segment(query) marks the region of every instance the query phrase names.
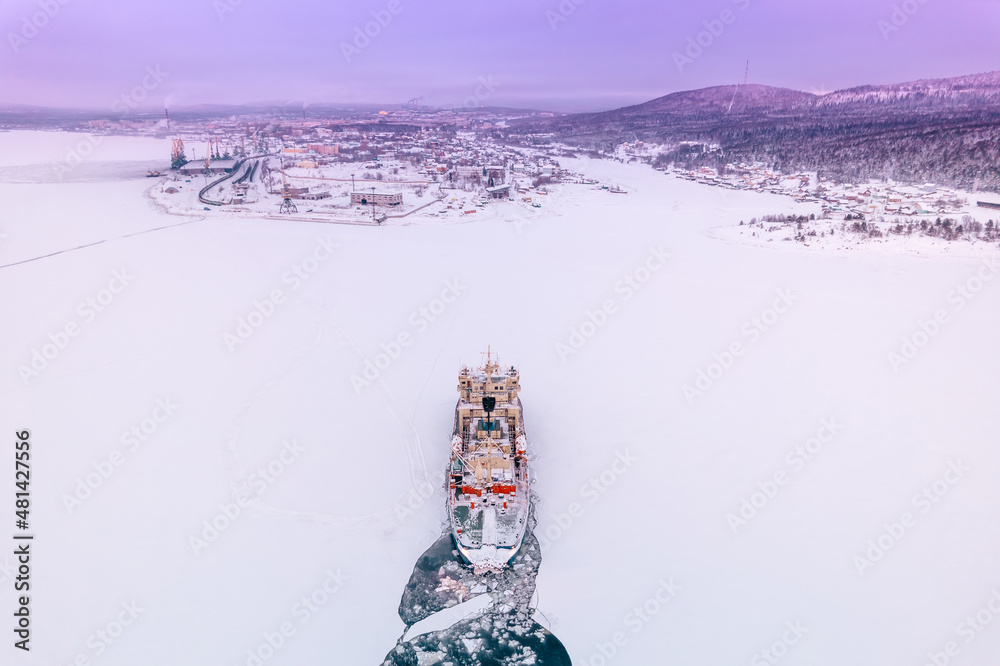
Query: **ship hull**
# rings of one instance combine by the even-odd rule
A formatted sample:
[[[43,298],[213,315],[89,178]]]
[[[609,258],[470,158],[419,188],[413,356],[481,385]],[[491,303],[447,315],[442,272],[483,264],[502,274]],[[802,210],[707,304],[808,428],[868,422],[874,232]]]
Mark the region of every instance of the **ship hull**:
[[[500,548],[466,548],[462,546],[458,535],[453,526],[452,537],[457,549],[463,560],[478,572],[493,571],[502,569],[509,565],[517,555],[522,545],[525,534],[521,534],[516,546]]]
[[[487,365],[477,374],[464,369],[459,379],[460,398],[457,404],[448,473],[449,481],[448,503],[452,537],[460,556],[478,572],[502,570],[515,558],[522,545],[527,529],[530,506],[528,464],[521,403],[517,393],[519,388],[516,369],[501,370],[496,365]]]

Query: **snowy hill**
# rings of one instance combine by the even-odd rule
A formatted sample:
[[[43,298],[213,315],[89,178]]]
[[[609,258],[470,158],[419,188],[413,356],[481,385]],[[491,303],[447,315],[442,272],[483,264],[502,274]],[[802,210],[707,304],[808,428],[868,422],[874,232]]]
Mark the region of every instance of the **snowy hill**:
[[[719,147],[711,153],[691,155],[687,149],[665,154],[662,160],[689,168],[759,160],[781,170],[821,170],[828,176],[856,183],[883,177],[916,184],[934,182],[969,190],[986,189],[1000,192],[1000,71],[977,75],[882,86],[863,86],[821,96],[762,85],[725,86],[675,93],[642,104],[601,113],[571,115],[549,120],[526,120],[514,124],[510,133],[554,132],[566,143],[609,151],[622,142],[640,140],[675,147],[682,142],[698,142]]]
[[[901,105],[907,108],[926,108],[964,106],[974,107],[1000,104],[1000,71],[945,79],[935,79],[880,86],[863,86],[838,91],[817,98],[814,105],[820,108],[835,106],[864,105]]]
[[[640,105],[620,109],[621,115],[639,115],[649,113],[665,113],[692,114],[700,112],[729,112],[733,109],[765,113],[789,110],[809,105],[816,99],[816,95],[799,91],[756,84],[735,86],[720,86],[691,91],[678,92],[655,99]]]

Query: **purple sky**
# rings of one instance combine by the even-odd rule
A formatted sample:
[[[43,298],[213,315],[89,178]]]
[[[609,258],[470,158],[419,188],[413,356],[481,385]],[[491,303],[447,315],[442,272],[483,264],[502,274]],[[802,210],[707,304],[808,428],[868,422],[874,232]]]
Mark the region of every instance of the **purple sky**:
[[[676,91],[742,81],[746,60],[750,60],[750,81],[817,92],[870,83],[887,83],[1000,70],[996,38],[1000,24],[1000,0],[719,0],[679,2],[624,0],[561,0],[531,0],[372,0],[293,2],[270,0],[179,0],[133,3],[105,0],[7,0],[1,4],[0,102],[111,109],[114,100],[142,83],[148,66],[167,73],[162,82],[153,82],[144,102],[154,108],[205,103],[272,101],[403,103],[417,96],[430,105],[457,105],[478,100],[487,105],[532,107],[571,111],[612,108]],[[354,46],[355,30],[372,21],[373,11],[391,19],[365,47],[345,57],[342,44]],[[722,16],[729,22],[713,24],[718,36],[704,32],[702,52],[679,68],[673,57]],[[898,27],[889,33],[895,5]],[[42,28],[24,28],[33,16]]]

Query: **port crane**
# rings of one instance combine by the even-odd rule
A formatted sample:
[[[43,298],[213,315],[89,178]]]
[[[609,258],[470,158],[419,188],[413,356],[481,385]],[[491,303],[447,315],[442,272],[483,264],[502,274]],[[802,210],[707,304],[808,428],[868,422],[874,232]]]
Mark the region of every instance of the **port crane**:
[[[292,200],[283,166],[282,167],[281,171],[282,181],[282,202],[279,209],[279,213],[284,213],[288,214],[298,212],[296,206]]]
[[[171,161],[171,168],[178,169],[188,162],[185,152],[183,139],[178,137],[172,140]]]

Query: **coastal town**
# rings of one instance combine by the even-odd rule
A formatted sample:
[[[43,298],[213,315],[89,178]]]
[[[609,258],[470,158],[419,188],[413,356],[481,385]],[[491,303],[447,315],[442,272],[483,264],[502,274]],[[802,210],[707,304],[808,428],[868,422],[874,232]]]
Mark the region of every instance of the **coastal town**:
[[[410,110],[391,113],[383,111],[351,119],[235,120],[178,124],[168,119],[143,125],[95,124],[89,129],[153,134],[171,139],[170,168],[150,171],[147,175],[160,181],[150,192],[151,199],[164,210],[178,214],[222,210],[228,214],[270,217],[279,215],[319,221],[377,225],[421,213],[420,218],[454,219],[480,214],[494,201],[511,202],[528,212],[542,207],[551,185],[563,182],[584,183],[584,177],[560,168],[559,157],[573,153],[549,143],[520,146],[503,145],[489,136],[490,130],[505,123],[505,117],[500,114]]]
[[[604,182],[588,173],[580,157],[648,165],[668,176],[712,188],[786,196],[796,206],[770,216],[770,222],[734,220],[732,226],[757,225],[750,238],[807,241],[846,231],[858,240],[917,234],[945,240],[995,240],[1000,197],[990,192],[979,196],[932,183],[904,184],[889,182],[846,183],[825,178],[821,172],[785,172],[758,161],[691,167],[664,159],[682,149],[693,154],[715,155],[719,147],[695,142],[667,146],[638,141],[621,143],[606,152],[566,145],[551,133],[533,131],[519,121],[552,114],[480,108],[438,109],[409,104],[401,108],[328,113],[302,108],[300,118],[287,110],[220,117],[164,117],[139,120],[94,119],[72,128],[96,136],[119,134],[156,137],[171,142],[170,163],[145,175],[157,179],[146,195],[162,211],[182,215],[224,212],[228,215],[363,225],[468,221],[497,216],[537,216],[551,209],[552,193],[564,185],[584,186],[614,194],[629,193],[617,182]],[[829,223],[825,226],[802,227],[802,220]]]

